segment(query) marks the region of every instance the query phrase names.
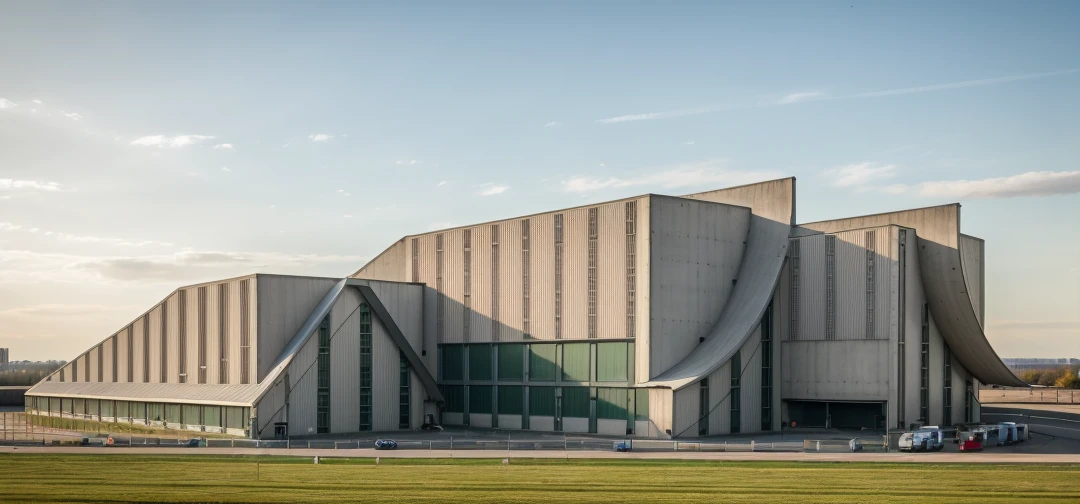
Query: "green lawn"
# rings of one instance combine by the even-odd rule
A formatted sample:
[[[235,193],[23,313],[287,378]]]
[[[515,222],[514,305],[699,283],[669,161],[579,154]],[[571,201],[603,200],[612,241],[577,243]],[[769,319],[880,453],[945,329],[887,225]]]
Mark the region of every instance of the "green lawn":
[[[457,460],[383,459],[379,467],[370,459],[324,459],[319,466],[307,458],[261,457],[86,455],[0,455],[0,501],[73,501],[122,502],[132,501],[265,502],[517,502],[632,503],[721,501],[786,502],[960,502],[985,503],[1025,500],[1080,502],[1080,466],[728,462],[603,460],[514,460],[506,467],[498,460]]]

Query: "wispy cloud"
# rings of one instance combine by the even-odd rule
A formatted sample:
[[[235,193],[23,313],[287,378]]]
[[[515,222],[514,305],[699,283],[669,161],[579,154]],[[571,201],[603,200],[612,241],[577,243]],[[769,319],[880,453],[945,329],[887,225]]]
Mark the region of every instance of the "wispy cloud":
[[[793,104],[813,100],[820,99],[826,95],[822,92],[801,92],[799,93],[794,93],[786,95],[776,102],[777,104],[784,105]]]
[[[838,187],[864,187],[884,179],[893,178],[896,174],[896,165],[882,165],[871,162],[862,162],[825,170],[822,174],[831,180],[831,185]]]
[[[687,141],[682,143],[684,144],[682,145],[693,145],[697,143],[694,141]]]
[[[77,113],[64,113],[63,115],[73,120],[77,121],[83,118],[84,117]]]
[[[1070,69],[1061,71],[1038,73],[1024,74],[955,82],[911,87],[857,93],[849,97],[854,98],[861,98],[880,97],[929,92],[953,89],[987,86],[1018,81],[1032,80],[1077,73],[1080,69]]]
[[[674,111],[641,113],[639,114],[631,114],[601,119],[594,121],[600,124],[610,124],[648,120],[664,119],[705,114],[730,109],[729,107],[708,107],[706,108],[690,109]]]
[[[233,144],[229,143],[221,143],[223,144],[218,144],[213,146],[213,150],[214,149],[235,150]]]
[[[7,190],[33,190],[51,192],[57,192],[62,190],[60,184],[53,182],[26,180],[0,179],[0,191]]]
[[[16,103],[11,101],[4,98],[0,98],[0,109],[8,109],[16,107],[17,105]]]
[[[183,251],[172,254],[135,256],[122,255],[99,257],[70,254],[43,253],[21,250],[0,249],[0,284],[17,284],[42,282],[70,283],[89,282],[103,284],[174,284],[178,282],[193,283],[212,279],[266,271],[287,274],[302,274],[316,268],[330,264],[348,268],[365,261],[363,256],[345,255],[286,254],[273,252],[251,252]]]
[[[417,165],[422,164],[425,162],[421,160],[411,159],[407,159],[409,160],[396,160],[395,163],[397,165]]]
[[[343,189],[338,189],[335,193],[348,197],[352,194]]]
[[[509,186],[496,184],[492,183],[481,184],[481,189],[479,193],[482,196],[491,196],[501,194],[505,192],[509,189]]]
[[[1060,71],[1022,74],[911,87],[861,92],[843,96],[831,96],[818,92],[803,92],[790,94],[773,103],[746,104],[737,106],[713,106],[690,109],[625,115],[596,120],[596,123],[605,124],[684,117],[742,109],[751,109],[794,104],[822,100],[838,100],[882,97],[940,91],[955,89],[988,86],[1020,81],[1033,80],[1078,73],[1080,69],[1069,69]]]
[[[226,172],[231,172],[231,169],[227,166],[223,166],[221,169]]]
[[[21,230],[33,234],[38,234],[66,242],[86,244],[98,244],[113,245],[123,247],[138,247],[153,246],[172,247],[173,243],[154,240],[136,240],[121,238],[95,236],[91,235],[79,235],[49,230],[44,230],[37,227],[31,227],[27,228],[22,225],[9,222],[0,222],[0,231],[5,231],[12,232]]]
[[[1059,195],[1080,193],[1080,171],[1055,172],[1051,171],[1036,171],[1005,177],[988,178],[979,180],[932,181],[919,184],[915,189],[916,193],[922,197],[958,199],[980,199]]]
[[[347,215],[343,215],[343,219],[351,219],[354,217],[350,214],[345,214]]]
[[[560,122],[556,121],[552,121],[547,123],[543,126],[548,127],[554,127],[559,126],[562,124]]]
[[[721,186],[738,185],[776,178],[780,176],[777,172],[767,171],[744,171],[728,169],[724,160],[711,160],[697,163],[664,167],[651,172],[641,173],[631,176],[619,177],[574,176],[562,182],[562,188],[565,192],[578,193],[585,193],[608,189],[632,187],[652,187],[670,189],[704,186]]]
[[[437,183],[437,187],[441,187],[446,185],[449,182],[445,180],[443,180]]]
[[[42,104],[42,101],[37,99],[33,99],[32,102],[39,105]]]
[[[179,135],[175,136],[155,135],[139,137],[132,141],[130,145],[164,148],[179,148],[198,144],[206,140],[214,139],[214,136],[204,135]]]
[[[333,135],[322,133],[313,133],[308,136],[309,140],[313,142],[320,143],[324,143],[328,141],[333,138]]]

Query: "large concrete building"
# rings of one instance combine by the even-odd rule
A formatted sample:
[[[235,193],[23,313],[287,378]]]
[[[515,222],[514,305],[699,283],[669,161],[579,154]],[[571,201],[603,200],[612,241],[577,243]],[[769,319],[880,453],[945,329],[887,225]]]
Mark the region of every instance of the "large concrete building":
[[[416,429],[428,418],[450,425],[670,438],[779,430],[782,426],[897,427],[915,423],[949,424],[979,420],[979,384],[1023,385],[1004,365],[984,337],[984,247],[981,239],[961,234],[959,204],[797,225],[794,178],[675,197],[654,194],[404,237],[346,279],[256,275],[181,288],[121,330],[85,352],[28,392],[27,408],[35,414],[129,422],[202,431],[222,431],[254,437]]]
[[[9,360],[9,349],[7,348],[0,348],[0,365],[8,364]]]

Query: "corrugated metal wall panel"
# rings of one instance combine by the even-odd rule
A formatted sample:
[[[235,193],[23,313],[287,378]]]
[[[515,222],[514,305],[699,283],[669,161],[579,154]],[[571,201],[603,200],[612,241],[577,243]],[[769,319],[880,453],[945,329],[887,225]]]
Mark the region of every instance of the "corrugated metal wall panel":
[[[800,239],[799,302],[799,315],[798,340],[819,340],[825,338],[825,270],[824,266],[825,248],[825,235],[815,235]]]
[[[700,416],[700,387],[698,383],[694,383],[674,392],[674,426],[671,434],[682,438],[689,437],[698,437],[698,420]]]
[[[331,396],[330,419],[330,432],[339,433],[354,432],[358,430],[360,409],[359,402],[359,394],[360,318],[357,308],[362,298],[356,289],[346,289],[333,307],[330,315],[331,339],[331,377],[330,392]]]
[[[836,274],[835,287],[836,340],[861,340],[867,337],[866,317],[867,295],[867,258],[864,230],[835,234],[835,270]]]
[[[154,308],[149,314],[150,318],[149,330],[150,334],[148,339],[149,351],[149,360],[148,365],[149,369],[148,378],[148,383],[161,383],[161,354],[162,350],[161,341],[161,333],[163,309],[167,302]]]
[[[635,379],[638,384],[648,381],[653,375],[650,364],[651,348],[650,315],[651,311],[651,225],[651,198],[647,197],[637,199],[636,275],[635,318],[636,332],[634,336],[636,340],[635,351],[636,355],[635,368]]]
[[[220,345],[222,336],[221,325],[221,284],[214,284],[206,287],[206,299],[205,332],[206,336],[205,361],[206,368],[205,376],[207,384],[216,384],[220,383],[221,350]]]
[[[741,427],[740,432],[748,433],[761,431],[761,369],[760,326],[754,330],[752,335],[740,350],[741,362],[743,370],[740,380],[740,405]]]
[[[380,321],[373,322],[372,349],[372,430],[377,431],[398,430],[399,412],[400,356],[399,350]]]
[[[554,294],[555,290],[554,263],[554,215],[544,215],[530,218],[530,304],[530,330],[532,338],[540,340],[554,340]]]
[[[179,294],[175,293],[168,298],[166,308],[167,321],[166,322],[166,341],[167,345],[166,352],[166,383],[179,383],[178,377],[179,373],[179,362],[178,358],[179,346],[178,332],[179,330]]]
[[[128,378],[129,358],[129,348],[128,346],[135,328],[133,326],[129,326],[116,335],[117,340],[116,349],[117,355],[115,356],[117,375],[114,382],[123,383],[129,382]]]
[[[248,282],[248,295],[247,299],[248,323],[248,340],[249,348],[241,351],[247,354],[248,367],[247,371],[249,382],[254,383],[258,382],[258,374],[259,364],[258,359],[260,347],[259,343],[260,339],[260,330],[258,325],[259,319],[259,310],[260,302],[257,276],[252,276]]]
[[[670,435],[665,431],[672,429],[673,397],[673,390],[665,388],[649,388],[649,409],[650,429],[647,435],[651,437],[665,437]]]
[[[730,362],[726,362],[708,376],[709,386],[709,435],[715,435],[730,434],[730,400],[729,396],[730,386]]]
[[[562,293],[562,326],[562,339],[588,339],[588,208],[564,211],[564,250],[563,254],[564,282]]]
[[[499,223],[500,238],[499,297],[500,333],[497,341],[522,341],[523,337],[522,328],[523,307],[522,229],[520,219]],[[490,284],[480,284],[490,290]],[[474,287],[474,296],[477,291]]]
[[[242,321],[241,298],[241,280],[233,280],[228,283],[228,298],[226,302],[228,339],[226,352],[228,384],[241,384],[241,364],[243,360],[241,356],[241,327]],[[255,325],[251,323],[249,330]],[[254,335],[249,334],[249,338]]]
[[[981,325],[985,326],[984,298],[985,294],[984,288],[985,264],[984,266],[985,242],[978,238],[961,234],[959,244],[963,274],[967,290],[977,317]]]
[[[114,382],[115,380],[113,371],[115,370],[115,355],[117,347],[116,343],[119,332],[105,340],[101,345],[102,353],[102,369],[100,373],[100,382]]]
[[[288,404],[289,430],[291,435],[308,435],[316,433],[318,371],[316,361],[318,354],[318,338],[310,338],[296,355],[288,368],[290,387],[288,398]]]
[[[625,201],[600,206],[598,210],[598,233],[597,290],[597,338],[621,338],[632,337],[627,335],[627,309],[626,214]]]
[[[483,225],[471,228],[471,243],[472,247],[471,258],[471,302],[470,341],[493,341],[492,324],[492,246],[493,238],[490,225]]]
[[[749,209],[700,201],[654,196],[651,200],[651,224],[650,235],[654,240],[650,256],[651,298],[651,312],[648,319],[652,335],[662,345],[652,345],[651,375],[658,375],[686,358],[712,330],[733,288],[741,262],[749,229],[750,215]]]
[[[145,360],[145,346],[148,334],[147,329],[152,316],[148,313],[141,317],[134,323],[131,341],[131,356],[132,372],[131,374],[133,383],[145,383],[145,375],[146,371]]]
[[[409,343],[418,354],[422,351],[423,341],[422,299],[423,287],[418,285],[373,281],[369,285],[379,298],[406,338]]]
[[[88,353],[88,359],[89,379],[85,381],[96,383],[96,382],[100,382],[99,378],[99,355],[101,352],[101,345],[99,344],[92,348]],[[83,379],[87,376],[86,375],[80,376],[80,381],[84,381]]]
[[[411,262],[408,255],[409,250],[406,244],[407,239],[403,239],[394,244],[368,263],[352,276],[358,278],[391,281],[408,281],[411,277]]]
[[[293,338],[316,306],[338,281],[332,278],[288,277],[272,275],[258,275],[257,280],[258,343],[257,360],[258,375],[252,381],[261,381],[288,342]]]
[[[451,343],[459,343],[465,341],[463,333],[464,327],[464,247],[463,230],[454,230],[443,233],[444,247],[443,255],[445,263],[443,272],[444,298],[444,338],[442,342]]]
[[[195,384],[199,384],[199,333],[200,329],[199,308],[199,294],[200,286],[186,289],[187,293],[186,298],[187,306],[186,313],[187,321],[186,328],[187,332],[186,341],[187,356],[186,361],[187,367],[186,372],[187,374],[186,383]]]

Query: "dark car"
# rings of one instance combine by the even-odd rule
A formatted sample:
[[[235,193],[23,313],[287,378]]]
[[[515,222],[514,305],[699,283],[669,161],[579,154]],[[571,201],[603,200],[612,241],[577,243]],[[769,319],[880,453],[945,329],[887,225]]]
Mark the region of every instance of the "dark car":
[[[395,440],[385,439],[378,439],[375,443],[375,448],[378,450],[393,450],[397,448],[397,443]]]

